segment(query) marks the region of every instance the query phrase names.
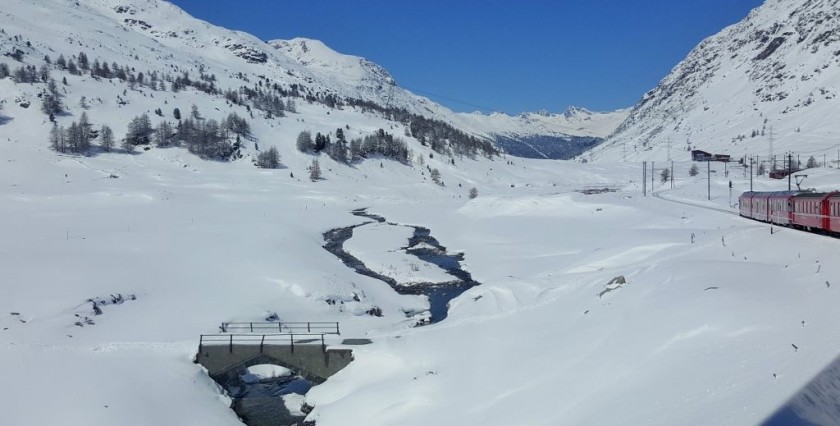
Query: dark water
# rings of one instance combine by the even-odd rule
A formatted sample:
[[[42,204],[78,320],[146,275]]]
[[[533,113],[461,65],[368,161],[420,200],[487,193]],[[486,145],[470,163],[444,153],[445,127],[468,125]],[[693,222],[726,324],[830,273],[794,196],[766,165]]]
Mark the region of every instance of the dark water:
[[[283,396],[293,394],[305,395],[314,384],[298,375],[293,375],[288,377],[268,379],[255,383],[245,383],[239,378],[223,385],[234,399],[234,411],[247,426],[285,426],[304,425],[305,416],[296,416],[287,409],[283,400]]]
[[[372,220],[356,225],[333,229],[324,233],[325,244],[324,248],[358,273],[385,282],[400,294],[424,295],[428,297],[430,305],[431,322],[438,322],[446,318],[448,311],[448,302],[470,288],[481,284],[472,278],[471,274],[462,268],[461,263],[464,259],[464,253],[448,253],[446,247],[433,237],[429,229],[421,226],[405,225],[389,222],[384,217],[369,213],[364,209],[358,209],[351,212],[356,216],[368,218]],[[403,248],[407,253],[413,255],[426,262],[434,264],[440,267],[453,277],[452,281],[441,283],[419,283],[409,286],[400,285],[392,278],[377,273],[369,269],[362,261],[343,250],[343,244],[352,237],[355,228],[375,223],[386,223],[396,226],[407,226],[413,228],[414,232],[409,241],[408,246]]]

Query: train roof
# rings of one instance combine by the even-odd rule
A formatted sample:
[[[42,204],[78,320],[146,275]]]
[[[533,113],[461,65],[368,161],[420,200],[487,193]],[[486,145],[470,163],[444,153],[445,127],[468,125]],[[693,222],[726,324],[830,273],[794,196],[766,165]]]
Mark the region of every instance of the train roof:
[[[797,195],[797,198],[817,198],[821,199],[831,197],[840,196],[840,192],[836,191],[831,192],[808,192]]]
[[[761,196],[772,197],[785,197],[794,196],[805,193],[804,191],[748,191],[743,193],[743,195]]]

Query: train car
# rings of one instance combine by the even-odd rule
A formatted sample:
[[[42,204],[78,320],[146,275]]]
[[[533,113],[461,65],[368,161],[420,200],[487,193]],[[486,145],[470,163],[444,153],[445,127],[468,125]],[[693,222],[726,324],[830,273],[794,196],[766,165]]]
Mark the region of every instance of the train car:
[[[794,191],[760,192],[743,192],[739,198],[740,215],[747,218],[813,232],[817,232],[840,236],[840,191],[825,193]]]
[[[771,193],[768,197],[767,206],[768,204],[768,221],[779,225],[788,226],[793,222],[794,199],[801,192],[797,191],[782,191]]]
[[[771,193],[765,192],[755,193],[751,200],[750,213],[749,217],[753,219],[766,222],[769,221],[768,208],[768,203],[767,201]]]
[[[752,218],[752,199],[759,193],[751,191],[749,191],[741,194],[739,198],[739,205],[740,215],[743,217]]]
[[[743,193],[739,198],[739,208],[741,216],[761,221],[775,223],[781,225],[788,226],[791,222],[793,217],[792,212],[793,207],[792,198],[802,192],[798,191],[756,192],[749,191]]]
[[[829,217],[827,209],[828,205],[827,200],[829,194],[823,193],[806,193],[796,196],[793,201],[794,209],[791,223],[794,227],[810,231],[817,231],[828,230],[829,226]]]
[[[840,192],[833,192],[827,197],[825,201],[827,205],[828,219],[828,226],[827,231],[831,234],[840,236]]]

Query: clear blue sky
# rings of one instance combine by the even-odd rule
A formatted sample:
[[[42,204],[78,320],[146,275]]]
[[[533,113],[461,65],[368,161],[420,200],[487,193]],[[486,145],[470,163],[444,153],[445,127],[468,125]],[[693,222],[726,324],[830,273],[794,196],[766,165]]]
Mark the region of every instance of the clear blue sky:
[[[571,105],[602,111],[632,106],[703,39],[744,18],[762,0],[354,0],[338,1],[316,0],[248,0],[240,1],[200,0],[171,0],[192,15],[220,26],[249,32],[264,40],[303,37],[318,39],[339,52],[365,57],[387,68],[400,85],[458,111],[495,110],[512,114],[543,109],[558,113]]]

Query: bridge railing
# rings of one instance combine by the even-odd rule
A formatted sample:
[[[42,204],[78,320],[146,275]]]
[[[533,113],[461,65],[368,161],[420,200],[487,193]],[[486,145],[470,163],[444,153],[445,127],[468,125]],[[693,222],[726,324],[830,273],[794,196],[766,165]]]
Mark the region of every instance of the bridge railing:
[[[230,333],[234,332],[243,333],[314,333],[333,334],[340,335],[339,322],[223,322],[220,327],[221,333]]]
[[[266,345],[289,345],[291,350],[294,353],[295,345],[320,344],[324,352],[326,352],[325,333],[303,333],[297,334],[291,333],[285,334],[224,334],[200,335],[199,352],[201,352],[205,346],[227,346],[232,354],[234,345],[259,345],[261,354]]]

